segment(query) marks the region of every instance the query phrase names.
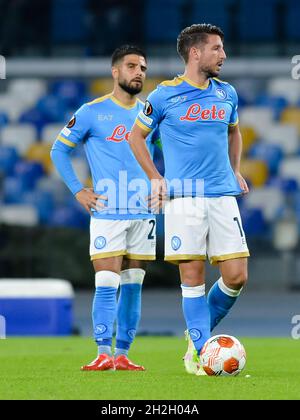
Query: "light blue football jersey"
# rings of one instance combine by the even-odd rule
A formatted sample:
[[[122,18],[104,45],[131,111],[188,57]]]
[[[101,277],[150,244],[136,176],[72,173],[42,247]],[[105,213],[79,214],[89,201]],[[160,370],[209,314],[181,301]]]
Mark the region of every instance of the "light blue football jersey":
[[[62,129],[56,141],[70,148],[76,147],[79,143],[83,143],[91,173],[94,191],[98,194],[102,194],[108,198],[105,209],[100,211],[93,211],[93,217],[111,219],[132,219],[153,217],[150,212],[145,198],[150,192],[150,183],[144,172],[136,160],[129,146],[128,139],[137,114],[143,109],[144,103],[138,99],[133,106],[126,106],[116,99],[113,95],[109,94],[84,105],[76,112],[66,127]],[[158,139],[158,133],[155,129],[147,138],[147,144],[153,158],[154,144]]]
[[[242,192],[231,166],[228,151],[228,127],[238,124],[238,115],[237,110],[238,98],[235,90],[229,83],[213,78],[209,79],[209,84],[207,88],[201,88],[182,75],[173,80],[163,82],[149,95],[144,108],[138,115],[136,122],[140,127],[149,132],[158,125],[163,150],[165,166],[165,177],[168,182],[170,196],[199,196],[216,197],[226,195],[236,196]]]

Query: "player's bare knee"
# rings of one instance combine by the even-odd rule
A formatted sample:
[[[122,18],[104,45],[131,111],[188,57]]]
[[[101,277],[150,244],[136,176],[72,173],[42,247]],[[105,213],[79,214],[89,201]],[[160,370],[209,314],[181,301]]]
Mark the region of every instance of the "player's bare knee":
[[[230,288],[235,289],[233,290],[238,290],[245,286],[246,283],[248,278],[247,271],[248,270],[241,270],[230,274],[230,275],[225,278],[223,278],[224,283]]]

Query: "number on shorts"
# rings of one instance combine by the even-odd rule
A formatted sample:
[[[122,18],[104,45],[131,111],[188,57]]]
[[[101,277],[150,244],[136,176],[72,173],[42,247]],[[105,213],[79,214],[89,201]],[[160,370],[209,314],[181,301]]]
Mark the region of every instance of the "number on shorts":
[[[148,238],[150,240],[154,240],[155,238],[153,234],[153,233],[155,226],[155,222],[154,220],[150,220],[149,223],[150,226],[151,224],[151,229],[149,233]]]
[[[240,232],[241,237],[242,237],[244,236],[243,231],[240,224],[238,217],[234,217],[233,220],[236,221]]]

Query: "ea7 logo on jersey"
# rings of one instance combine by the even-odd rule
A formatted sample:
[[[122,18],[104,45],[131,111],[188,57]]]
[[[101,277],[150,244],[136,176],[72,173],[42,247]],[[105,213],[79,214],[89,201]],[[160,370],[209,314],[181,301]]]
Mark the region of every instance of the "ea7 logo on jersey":
[[[189,121],[206,120],[224,120],[226,112],[225,109],[222,109],[218,110],[215,104],[209,109],[202,109],[200,105],[201,104],[195,103],[190,106],[187,111],[185,115],[180,117],[181,121],[185,120]]]

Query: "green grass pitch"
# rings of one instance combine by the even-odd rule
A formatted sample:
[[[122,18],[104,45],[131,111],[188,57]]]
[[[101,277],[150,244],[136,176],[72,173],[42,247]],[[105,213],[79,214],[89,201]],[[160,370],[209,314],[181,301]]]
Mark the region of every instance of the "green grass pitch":
[[[300,374],[299,341],[290,339],[259,339],[249,338],[241,340],[247,352],[247,364],[243,372],[237,377],[198,377],[186,374],[181,359],[186,347],[185,339],[173,337],[137,337],[130,355],[135,362],[143,364],[147,368],[147,372],[81,372],[79,369],[81,365],[91,361],[95,355],[95,346],[91,339],[76,337],[71,338],[10,338],[0,341],[0,399],[53,399],[136,400],[143,399],[147,400],[240,399],[300,399]],[[247,379],[244,375],[251,375]]]

